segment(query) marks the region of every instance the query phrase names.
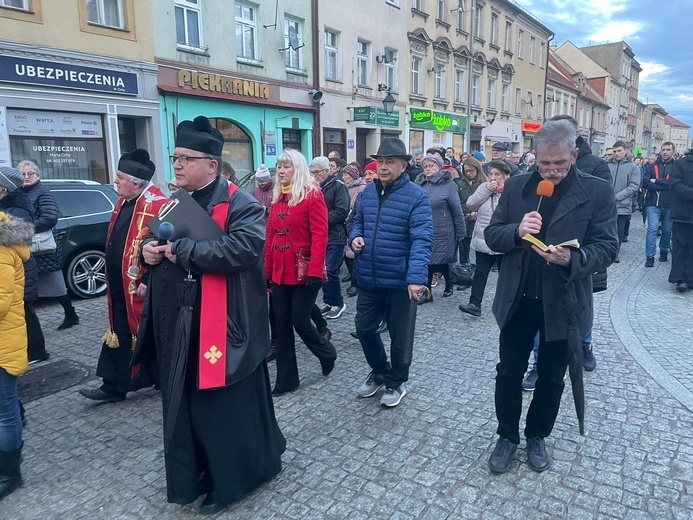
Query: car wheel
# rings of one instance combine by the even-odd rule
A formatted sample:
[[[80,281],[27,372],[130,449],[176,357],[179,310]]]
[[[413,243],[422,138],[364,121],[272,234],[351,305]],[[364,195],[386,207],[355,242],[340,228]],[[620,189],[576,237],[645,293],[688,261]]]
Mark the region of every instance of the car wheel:
[[[78,253],[71,259],[68,265],[66,279],[69,290],[76,297],[85,299],[97,297],[106,293],[107,286],[105,268],[105,252],[97,250],[86,250]]]

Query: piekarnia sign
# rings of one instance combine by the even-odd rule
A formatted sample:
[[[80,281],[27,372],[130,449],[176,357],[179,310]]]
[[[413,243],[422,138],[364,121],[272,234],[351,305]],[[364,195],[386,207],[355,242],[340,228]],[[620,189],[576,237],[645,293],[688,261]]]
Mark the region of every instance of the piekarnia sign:
[[[57,62],[52,62],[8,56],[0,56],[0,81],[96,91],[132,95],[138,95],[138,82],[137,74],[133,73],[79,66]]]

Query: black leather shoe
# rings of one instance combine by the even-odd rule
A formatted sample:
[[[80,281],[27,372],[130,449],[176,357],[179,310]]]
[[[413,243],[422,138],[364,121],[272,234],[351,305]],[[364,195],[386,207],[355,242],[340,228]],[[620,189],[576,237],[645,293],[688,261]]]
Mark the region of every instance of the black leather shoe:
[[[458,307],[461,311],[476,317],[480,317],[481,315],[481,308],[471,303],[468,304],[462,304]]]
[[[346,291],[347,296],[349,297],[353,297],[358,295],[358,287],[351,285],[353,286],[348,287]]]
[[[666,252],[660,252],[659,262],[668,262],[668,251]]]
[[[198,511],[199,514],[204,515],[212,515],[217,513],[224,509],[228,505],[223,503],[218,502],[215,497],[214,492],[207,494],[204,500]]]
[[[75,325],[79,324],[79,318],[74,308],[73,308],[66,311],[64,321],[58,326],[58,330],[64,330],[70,328]]]
[[[688,285],[685,281],[681,281],[676,283],[676,290],[681,293],[686,292],[689,290],[689,286]]]
[[[537,472],[542,472],[550,467],[550,459],[545,447],[544,439],[537,437],[532,438],[528,438],[527,443],[528,463],[531,469]]]
[[[333,371],[335,364],[335,359],[333,359],[323,364],[321,364],[322,368],[322,372],[323,376],[329,376],[329,374]]]
[[[517,449],[517,444],[512,443],[509,439],[501,437],[499,438],[495,447],[489,459],[489,468],[492,473],[500,474],[509,471],[511,466],[512,457]]]
[[[285,389],[278,389],[275,387],[276,388],[272,390],[272,395],[276,397],[285,395],[286,394],[293,392],[298,389],[300,385],[297,385],[296,387],[289,389],[283,390]]]
[[[117,402],[125,400],[126,396],[123,394],[109,394],[98,388],[93,389],[80,389],[79,392],[81,395],[91,400],[102,402]]]
[[[443,292],[443,297],[448,297],[453,295],[453,289],[451,288],[449,289],[445,289],[444,294]]]
[[[430,303],[433,301],[433,298],[427,298],[427,295],[425,294],[421,294],[418,299],[417,301],[417,305],[421,305],[425,304]]]

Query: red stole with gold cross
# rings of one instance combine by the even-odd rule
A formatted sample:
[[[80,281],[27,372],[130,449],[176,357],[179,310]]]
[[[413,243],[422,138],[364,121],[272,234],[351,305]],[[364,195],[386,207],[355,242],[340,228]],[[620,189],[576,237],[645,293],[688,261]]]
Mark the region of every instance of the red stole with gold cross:
[[[222,273],[206,273],[201,275],[201,312],[198,380],[200,389],[211,389],[226,386],[227,317],[228,296],[227,291],[227,275]],[[229,182],[229,201],[221,202],[213,207],[212,218],[222,229],[226,229],[231,197],[238,187],[234,184]]]

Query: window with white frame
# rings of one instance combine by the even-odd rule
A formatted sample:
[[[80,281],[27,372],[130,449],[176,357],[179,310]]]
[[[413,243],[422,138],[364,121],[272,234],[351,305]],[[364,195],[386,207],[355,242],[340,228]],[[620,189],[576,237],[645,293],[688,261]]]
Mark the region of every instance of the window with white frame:
[[[257,46],[257,10],[255,6],[239,2],[235,2],[235,9],[236,41],[236,56],[243,59],[254,60],[258,59]]]
[[[86,0],[87,18],[89,23],[115,28],[124,29],[123,0]],[[8,7],[13,7],[25,10],[28,10],[28,2],[19,1],[10,1],[4,0],[4,5]]]
[[[530,38],[529,59],[530,63],[533,64],[535,63],[535,54],[536,38],[532,36]]]
[[[525,113],[526,117],[532,117],[533,99],[533,93],[530,91],[528,91],[526,100],[525,105],[526,110]]]
[[[423,0],[413,0],[412,3],[412,8],[421,11],[423,11]]]
[[[521,113],[521,108],[522,92],[520,87],[516,87],[515,96],[515,115],[519,116]]]
[[[339,45],[340,33],[326,28],[325,31],[325,74],[327,80],[340,81],[340,56]]]
[[[290,69],[299,70],[303,68],[303,59],[301,46],[302,36],[302,21],[289,16],[285,16],[284,27],[285,46],[286,50],[284,51],[286,68]],[[297,48],[292,47],[292,34],[295,34],[295,38],[293,41]]]
[[[455,76],[455,103],[465,103],[465,71],[461,69],[456,69]]]
[[[446,21],[446,10],[445,3],[446,5],[446,0],[437,0],[436,17],[436,19],[442,21]]]
[[[399,6],[399,0],[386,0],[386,3],[395,6]]]
[[[175,11],[176,33],[177,44],[180,46],[202,47],[201,22],[201,8],[198,0],[175,0],[174,5]]]
[[[505,43],[504,50],[510,52],[512,52],[512,40],[513,26],[512,22],[508,21],[506,21]]]
[[[496,102],[497,92],[496,88],[497,80],[490,77],[488,81],[487,98],[487,108],[492,109],[496,109]]]
[[[412,57],[411,64],[411,84],[412,94],[418,95],[422,95],[423,93],[421,77],[422,59],[418,57]]]
[[[579,126],[583,128],[585,127],[584,122],[584,114],[585,116],[584,108],[582,107],[580,107],[579,116]]]
[[[396,71],[397,51],[393,49],[386,48],[384,54],[385,57],[384,60],[386,83],[389,88],[393,91],[397,92],[397,75]]]
[[[524,36],[525,32],[521,29],[519,29],[518,32],[518,43],[517,54],[518,58],[523,59],[524,55]]]
[[[466,0],[458,0],[457,7],[457,31],[466,31],[466,4],[467,4]]]
[[[496,13],[492,13],[491,20],[491,31],[490,44],[498,46],[499,19],[499,15]]]
[[[0,0],[0,6],[8,8],[17,10],[28,11],[30,6],[29,5],[29,0]],[[92,21],[91,17],[88,17],[89,21]],[[88,4],[91,2],[87,2],[87,6]],[[98,23],[97,21],[93,23]]]
[[[367,87],[370,86],[370,51],[371,43],[364,40],[359,39],[357,45],[357,81],[358,85]]]
[[[483,6],[477,4],[474,15],[475,15],[475,30],[474,35],[476,38],[483,39]]]
[[[537,109],[536,113],[537,115],[537,119],[541,119],[540,120],[544,119],[544,113],[543,98],[541,94],[537,94]]]
[[[472,81],[472,104],[475,106],[481,106],[481,97],[480,84],[481,78],[478,74],[473,74]]]
[[[502,111],[505,112],[509,112],[509,105],[510,101],[509,96],[510,86],[507,82],[502,85]]]
[[[544,61],[546,53],[546,44],[545,42],[541,42],[540,46],[539,65],[542,68],[544,68]]]
[[[434,99],[446,99],[446,78],[444,65],[442,63],[436,62],[434,66]]]

